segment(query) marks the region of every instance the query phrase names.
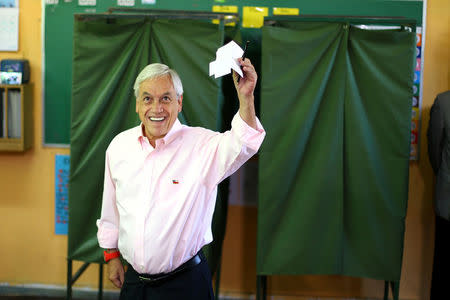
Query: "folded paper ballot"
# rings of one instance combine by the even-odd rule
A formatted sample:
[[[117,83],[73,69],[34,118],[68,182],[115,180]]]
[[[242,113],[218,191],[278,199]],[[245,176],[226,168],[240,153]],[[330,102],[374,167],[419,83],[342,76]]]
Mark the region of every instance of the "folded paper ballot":
[[[243,56],[244,51],[238,44],[232,41],[227,44],[219,48],[216,52],[216,60],[209,63],[209,76],[215,75],[215,79],[225,75],[231,73],[231,69],[235,70],[242,78],[243,76],[242,71],[237,59]]]

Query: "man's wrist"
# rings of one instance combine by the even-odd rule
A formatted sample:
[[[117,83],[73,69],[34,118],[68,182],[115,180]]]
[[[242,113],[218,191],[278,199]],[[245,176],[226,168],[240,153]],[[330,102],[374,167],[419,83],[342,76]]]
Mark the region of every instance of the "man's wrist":
[[[107,262],[115,258],[116,258],[120,257],[120,253],[119,250],[114,248],[115,249],[108,249],[104,250],[104,258],[105,262]]]

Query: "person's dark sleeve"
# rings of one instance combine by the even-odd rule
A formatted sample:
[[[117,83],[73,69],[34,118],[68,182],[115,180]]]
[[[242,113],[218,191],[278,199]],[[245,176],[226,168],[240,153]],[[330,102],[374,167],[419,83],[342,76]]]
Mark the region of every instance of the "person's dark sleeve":
[[[440,166],[441,160],[443,142],[444,134],[444,119],[443,112],[440,106],[440,102],[438,96],[434,102],[431,108],[430,113],[430,118],[428,130],[427,134],[428,138],[428,153],[429,157],[434,173],[437,174]]]

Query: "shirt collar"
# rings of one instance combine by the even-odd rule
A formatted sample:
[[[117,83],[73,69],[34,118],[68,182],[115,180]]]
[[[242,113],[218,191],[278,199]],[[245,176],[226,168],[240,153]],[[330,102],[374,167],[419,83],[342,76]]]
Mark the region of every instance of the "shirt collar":
[[[159,139],[156,141],[156,145],[161,144],[167,144],[174,140],[178,135],[177,133],[181,130],[182,126],[181,122],[177,118],[174,123],[172,127],[169,131],[163,138]],[[135,127],[136,129],[136,134],[137,138],[141,145],[147,140],[144,134],[144,130],[142,122],[141,122],[139,126]]]

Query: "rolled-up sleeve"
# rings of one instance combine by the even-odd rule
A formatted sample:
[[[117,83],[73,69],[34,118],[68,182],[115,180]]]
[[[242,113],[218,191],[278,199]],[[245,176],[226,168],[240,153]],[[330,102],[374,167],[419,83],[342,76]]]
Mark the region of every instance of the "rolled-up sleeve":
[[[257,129],[250,127],[240,116],[238,112],[234,117],[232,121],[232,130],[239,138],[239,140],[243,142],[243,144],[254,152],[252,155],[256,153],[261,145],[264,139],[265,135],[265,131],[263,127],[258,118],[256,118],[257,125]]]
[[[101,217],[97,221],[97,228],[98,226],[97,236],[98,242],[101,248],[117,248],[118,243],[119,229],[119,216],[116,204],[115,185],[111,175],[110,165],[110,161],[108,151],[106,153],[105,165],[104,184],[102,202]]]
[[[227,177],[231,175],[258,151],[265,137],[265,130],[257,118],[257,129],[250,127],[240,116],[238,111],[234,117],[231,124],[232,126],[231,130],[221,134],[218,134],[211,140],[207,144],[204,148],[204,159],[209,162],[206,167],[207,173],[206,180],[207,184],[212,186],[216,185]]]

